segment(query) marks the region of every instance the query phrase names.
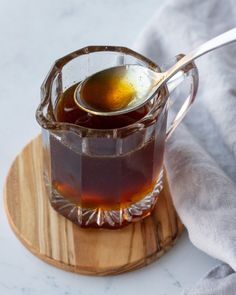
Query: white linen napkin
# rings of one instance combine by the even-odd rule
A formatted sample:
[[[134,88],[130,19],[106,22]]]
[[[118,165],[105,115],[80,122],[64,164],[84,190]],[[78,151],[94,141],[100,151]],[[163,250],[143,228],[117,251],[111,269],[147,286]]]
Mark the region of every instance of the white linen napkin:
[[[196,61],[200,77],[199,89],[196,100],[183,122],[175,131],[166,146],[165,162],[170,182],[170,187],[173,197],[174,204],[180,216],[188,231],[190,239],[196,246],[210,255],[226,263],[213,270],[191,291],[184,294],[236,294],[236,233],[236,42],[206,55]],[[215,0],[170,0],[163,3],[142,33],[134,48],[161,65],[179,53],[187,53],[209,39],[223,32],[236,26],[236,2],[228,0],[223,1]]]

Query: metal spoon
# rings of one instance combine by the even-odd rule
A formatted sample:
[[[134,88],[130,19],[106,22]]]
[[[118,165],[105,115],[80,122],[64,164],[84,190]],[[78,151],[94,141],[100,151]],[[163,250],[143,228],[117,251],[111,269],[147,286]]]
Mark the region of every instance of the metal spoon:
[[[208,52],[230,43],[236,41],[236,27],[206,42],[182,58],[166,72],[159,73],[140,65],[127,65],[114,67],[95,73],[78,85],[74,95],[75,100],[79,107],[92,114],[103,116],[110,116],[123,114],[137,109],[145,104],[152,98],[152,94],[158,90],[165,83],[169,81],[174,75],[188,64],[194,60]],[[98,97],[91,102],[86,95],[91,88],[92,85],[95,89]],[[99,92],[105,96],[103,97],[99,97]],[[119,91],[116,90],[119,86]],[[116,87],[113,89],[110,87]]]

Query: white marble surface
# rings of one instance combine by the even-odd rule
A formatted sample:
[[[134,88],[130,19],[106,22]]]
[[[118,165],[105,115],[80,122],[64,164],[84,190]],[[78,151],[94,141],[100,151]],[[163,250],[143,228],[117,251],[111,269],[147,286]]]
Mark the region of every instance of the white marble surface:
[[[1,142],[0,147],[0,183],[1,191],[9,167],[15,156],[28,141],[41,131],[35,121],[34,114],[39,101],[39,87],[53,61],[69,52],[86,45],[97,44],[109,44],[131,46],[140,31],[157,7],[161,4],[162,0],[89,0],[39,0],[0,0],[0,104],[1,108],[0,123]],[[10,229],[2,205],[0,211],[0,294],[4,295],[23,294],[77,295],[108,294],[150,294],[167,295],[180,294],[184,288],[189,288],[217,262],[194,247],[189,241],[186,232],[176,246],[167,254],[158,261],[143,269],[122,275],[109,277],[88,277],[65,272],[44,263],[27,251],[16,238]]]

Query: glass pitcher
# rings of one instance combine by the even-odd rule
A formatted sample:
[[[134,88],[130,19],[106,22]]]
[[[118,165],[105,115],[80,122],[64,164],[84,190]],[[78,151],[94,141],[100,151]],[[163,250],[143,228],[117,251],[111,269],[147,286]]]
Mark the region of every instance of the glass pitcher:
[[[188,65],[160,90],[155,92],[146,106],[125,117],[113,118],[107,123],[105,129],[98,124],[87,125],[71,122],[65,122],[58,120],[57,108],[64,93],[69,90],[72,94],[77,84],[94,73],[110,67],[128,64],[138,64],[156,71],[161,71],[159,66],[140,54],[127,48],[110,46],[89,46],[76,51],[57,60],[52,67],[41,88],[41,102],[36,113],[36,118],[42,129],[44,168],[44,177],[52,207],[61,214],[82,227],[110,228],[116,229],[141,219],[149,215],[155,205],[163,185],[163,159],[165,142],[185,115],[195,98],[198,85],[198,72],[194,62]],[[190,83],[190,90],[187,98],[172,123],[167,129],[167,120],[170,91],[187,79]],[[102,119],[93,117],[91,121],[101,122]]]

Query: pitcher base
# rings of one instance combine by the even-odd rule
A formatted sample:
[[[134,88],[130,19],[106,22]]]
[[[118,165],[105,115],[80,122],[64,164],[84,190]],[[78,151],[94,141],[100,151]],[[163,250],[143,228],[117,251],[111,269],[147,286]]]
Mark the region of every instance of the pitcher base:
[[[102,228],[117,229],[125,226],[132,222],[138,221],[144,218],[150,214],[157,201],[159,193],[160,193],[163,187],[163,169],[159,176],[153,191],[148,194],[141,200],[133,204],[126,208],[121,208],[117,210],[107,210],[100,208],[83,208],[73,203],[58,193],[58,191],[49,185],[46,178],[48,190],[50,194],[50,202],[53,208],[59,213],[70,220],[74,223],[82,227],[87,228]]]

